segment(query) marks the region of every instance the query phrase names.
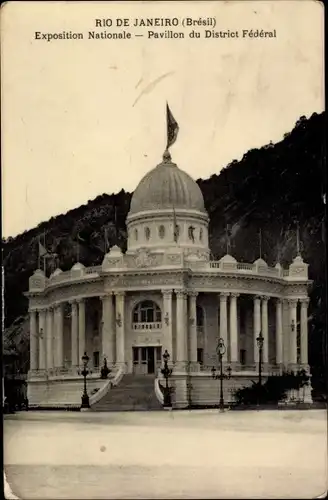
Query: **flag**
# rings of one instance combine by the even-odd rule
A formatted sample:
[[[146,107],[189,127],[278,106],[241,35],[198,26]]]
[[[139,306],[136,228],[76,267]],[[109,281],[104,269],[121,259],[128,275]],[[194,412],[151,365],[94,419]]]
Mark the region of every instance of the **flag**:
[[[178,227],[177,222],[175,210],[173,206],[173,230],[174,242],[177,243],[179,234],[179,225]]]
[[[40,257],[44,257],[48,255],[48,253],[46,249],[41,243],[39,240],[39,255]]]
[[[167,144],[166,149],[168,150],[175,142],[176,141],[179,129],[178,123],[177,123],[172,114],[168,105],[168,103],[166,107],[167,113]]]

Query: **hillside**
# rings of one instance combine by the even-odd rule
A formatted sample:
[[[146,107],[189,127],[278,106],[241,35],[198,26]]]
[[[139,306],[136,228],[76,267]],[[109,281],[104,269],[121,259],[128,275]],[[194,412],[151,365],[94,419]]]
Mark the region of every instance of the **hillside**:
[[[258,233],[262,229],[262,256],[270,265],[279,260],[284,265],[295,256],[295,229],[297,220],[300,226],[303,259],[310,264],[309,272],[314,284],[311,294],[310,357],[311,364],[322,365],[324,360],[326,319],[325,314],[326,295],[325,288],[325,206],[323,199],[325,184],[324,114],[314,114],[308,119],[301,117],[291,132],[286,134],[281,142],[248,151],[240,161],[234,161],[219,173],[206,180],[198,179],[210,217],[210,242],[213,256],[219,259],[226,251],[226,226],[229,225],[232,237],[232,253],[240,261],[252,262],[259,256]],[[37,238],[45,232],[48,248],[58,254],[57,265],[66,271],[76,261],[78,233],[80,238],[79,249],[80,261],[86,265],[99,264],[103,257],[103,230],[107,226],[110,245],[117,244],[125,250],[126,238],[125,218],[128,212],[131,195],[123,190],[117,194],[99,196],[85,205],[53,218],[14,238],[3,241],[3,257],[5,269],[5,304],[6,326],[10,325],[18,316],[25,315],[27,311],[27,299],[21,294],[28,289],[28,279],[37,266]]]

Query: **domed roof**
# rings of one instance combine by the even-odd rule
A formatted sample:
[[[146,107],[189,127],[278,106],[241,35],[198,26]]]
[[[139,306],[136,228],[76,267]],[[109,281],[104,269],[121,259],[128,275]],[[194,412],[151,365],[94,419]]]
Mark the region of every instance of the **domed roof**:
[[[79,270],[84,270],[85,268],[85,267],[82,263],[78,262],[76,262],[71,269],[72,270],[74,271]]]
[[[172,162],[170,156],[164,154],[163,162],[158,165],[144,176],[134,192],[131,202],[129,216],[136,213],[150,210],[175,209],[188,209],[195,210],[206,213],[204,203],[203,195],[197,183],[185,172],[178,168],[176,164]]]

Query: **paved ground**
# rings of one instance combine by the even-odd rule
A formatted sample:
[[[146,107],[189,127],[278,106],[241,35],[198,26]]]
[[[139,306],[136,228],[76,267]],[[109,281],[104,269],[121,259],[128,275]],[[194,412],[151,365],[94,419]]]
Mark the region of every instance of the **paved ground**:
[[[316,498],[327,490],[327,416],[324,410],[293,411],[227,412],[221,415],[215,410],[202,411],[110,413],[94,413],[30,412],[4,416],[4,461],[8,481],[14,493],[22,499],[49,499],[196,498]]]

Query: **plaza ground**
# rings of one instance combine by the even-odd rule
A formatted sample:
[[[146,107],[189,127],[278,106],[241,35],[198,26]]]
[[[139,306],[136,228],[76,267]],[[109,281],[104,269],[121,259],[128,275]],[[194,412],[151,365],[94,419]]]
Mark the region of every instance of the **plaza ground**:
[[[327,415],[325,410],[291,411],[228,411],[221,415],[216,409],[194,411],[103,413],[25,412],[4,416],[4,460],[7,479],[14,493],[21,499],[48,499],[195,498],[316,498],[327,490]]]

